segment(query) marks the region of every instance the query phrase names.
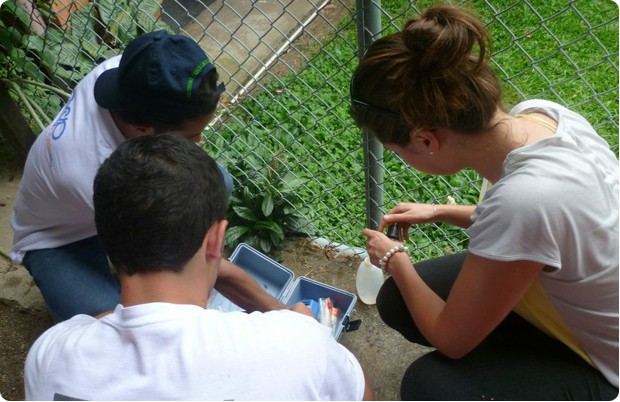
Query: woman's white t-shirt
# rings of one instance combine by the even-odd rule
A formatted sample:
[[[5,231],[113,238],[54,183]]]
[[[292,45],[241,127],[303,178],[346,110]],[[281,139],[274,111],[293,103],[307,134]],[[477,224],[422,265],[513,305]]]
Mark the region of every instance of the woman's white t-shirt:
[[[577,339],[592,362],[614,386],[618,387],[618,313],[619,239],[618,232],[619,212],[618,161],[605,142],[582,116],[552,102],[541,100],[531,100],[518,105],[509,113],[514,114],[538,112],[546,114],[558,123],[556,134],[510,152],[504,162],[502,177],[490,188],[472,216],[473,223],[468,230],[470,236],[469,253],[499,261],[525,260],[538,262],[547,265],[539,278],[539,282],[568,329]]]

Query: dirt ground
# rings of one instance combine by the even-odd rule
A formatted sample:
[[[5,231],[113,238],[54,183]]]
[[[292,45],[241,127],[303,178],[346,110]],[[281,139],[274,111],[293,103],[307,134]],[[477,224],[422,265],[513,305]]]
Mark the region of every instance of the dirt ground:
[[[53,325],[53,319],[48,311],[33,311],[25,312],[14,306],[0,303],[0,337],[1,341],[0,352],[0,396],[9,401],[24,400],[23,372],[26,355],[31,346],[41,333]]]

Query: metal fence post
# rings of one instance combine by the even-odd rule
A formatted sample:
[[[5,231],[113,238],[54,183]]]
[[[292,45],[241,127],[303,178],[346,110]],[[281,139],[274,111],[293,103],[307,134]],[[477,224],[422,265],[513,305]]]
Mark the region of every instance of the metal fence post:
[[[367,227],[375,230],[378,226],[382,217],[382,209],[384,196],[383,185],[384,178],[383,153],[383,145],[364,128],[363,132],[366,202]],[[380,37],[381,25],[381,4],[380,0],[356,0],[357,18],[358,56],[360,60],[372,42]]]

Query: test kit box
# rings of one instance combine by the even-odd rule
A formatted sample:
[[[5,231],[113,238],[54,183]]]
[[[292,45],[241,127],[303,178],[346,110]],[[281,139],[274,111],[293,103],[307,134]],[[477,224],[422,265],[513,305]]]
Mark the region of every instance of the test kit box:
[[[234,251],[229,260],[244,270],[268,293],[288,306],[292,306],[302,300],[308,299],[316,300],[329,297],[335,307],[339,309],[340,313],[337,319],[334,336],[337,340],[341,338],[342,333],[358,329],[360,321],[351,322],[350,317],[358,297],[354,294],[320,282],[304,277],[299,277],[293,282],[295,276],[292,271],[265,255],[242,242]],[[215,295],[210,302],[208,308],[213,308],[222,311],[244,311],[242,309],[214,290]]]

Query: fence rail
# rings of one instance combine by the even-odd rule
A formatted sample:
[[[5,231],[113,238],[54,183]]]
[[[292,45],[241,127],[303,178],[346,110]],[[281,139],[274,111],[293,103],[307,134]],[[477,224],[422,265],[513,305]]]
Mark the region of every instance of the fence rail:
[[[4,3],[0,12],[0,80],[9,85],[26,118],[37,132],[50,122],[65,101],[73,86],[100,61],[120,53],[131,39],[145,32],[162,29],[194,37],[215,63],[228,90],[212,125],[205,132],[204,148],[228,168],[237,183],[230,210],[232,226],[274,220],[287,232],[304,231],[340,244],[362,246],[361,231],[365,226],[375,226],[383,213],[398,201],[445,203],[448,197],[465,204],[477,203],[482,179],[470,170],[448,177],[432,177],[408,168],[396,155],[384,151],[376,140],[355,128],[349,115],[349,81],[358,59],[373,39],[398,31],[406,20],[429,5],[431,1],[345,0],[202,0],[32,0],[10,0]],[[492,64],[503,83],[507,107],[529,98],[543,98],[558,102],[584,115],[618,155],[618,7],[610,0],[471,0],[462,4],[476,11],[488,26],[494,41]],[[416,258],[427,258],[465,248],[468,236],[461,230],[445,225],[426,225],[411,232]],[[267,250],[272,246],[260,236],[280,236],[276,229],[253,235],[250,231],[237,238]]]

